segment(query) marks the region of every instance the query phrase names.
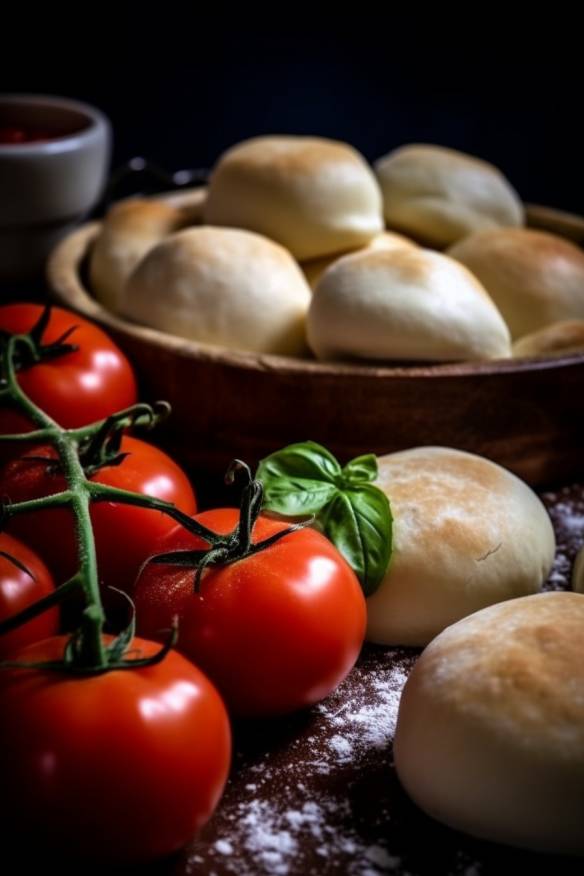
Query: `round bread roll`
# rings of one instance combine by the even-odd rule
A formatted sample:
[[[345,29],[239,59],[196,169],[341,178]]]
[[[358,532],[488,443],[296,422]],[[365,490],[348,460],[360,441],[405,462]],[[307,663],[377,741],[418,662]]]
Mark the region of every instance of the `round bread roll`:
[[[407,145],[393,151],[376,162],[375,168],[383,194],[385,219],[389,225],[431,246],[446,247],[476,230],[502,226],[517,226],[524,223],[524,211],[518,196],[502,174],[492,165],[476,158],[447,148],[428,145]]]
[[[311,294],[299,266],[284,248],[262,236],[246,231],[202,226],[175,233],[157,245],[140,263],[130,277],[125,287],[121,307],[123,314],[138,322],[181,337],[248,351],[300,356],[305,350],[305,318]]]
[[[584,352],[584,320],[573,320],[554,323],[546,327],[521,338],[513,344],[512,351],[514,357],[538,357],[559,356],[577,352]]]
[[[364,247],[349,253],[331,255],[301,263],[301,267],[311,288],[314,289],[318,281],[325,270],[343,255],[352,254],[356,252],[362,252],[366,250],[385,250],[389,251],[401,248],[418,248],[418,245],[403,235],[388,231],[385,231],[375,237]]]
[[[383,360],[451,361],[506,357],[510,355],[510,338],[507,328],[495,306],[476,279],[453,260],[432,251],[406,247],[393,250],[369,250],[344,256],[327,269],[317,284],[310,307],[307,326],[309,345],[318,358],[329,360],[353,358]]]
[[[379,644],[424,646],[449,625],[490,604],[537,592],[549,574],[555,554],[555,537],[548,514],[536,494],[515,475],[483,457],[453,449],[438,447],[423,447],[381,456],[376,484],[389,496],[394,520],[394,545],[392,559],[382,584],[368,600],[368,640]]]
[[[544,232],[527,229],[495,229],[474,234],[451,249],[449,254],[470,269],[487,290],[500,310],[514,338],[520,338],[556,321],[576,319],[584,319],[584,252],[574,244],[560,237]]]
[[[394,746],[395,765],[400,780],[411,798],[429,815],[454,828],[482,838],[539,851],[584,855],[584,596],[575,593],[553,592],[526,597],[488,608],[448,628],[424,650],[407,682],[401,700]]]
[[[147,252],[161,240],[184,225],[188,217],[182,210],[161,201],[141,199],[131,199],[116,204],[108,212],[91,252],[89,267],[90,284],[95,296],[104,306],[113,311],[117,311],[126,281],[135,267]]]
[[[363,246],[383,229],[382,204],[381,194],[375,176],[361,155],[348,144],[314,137],[286,136],[257,137],[236,145],[221,157],[211,176],[205,210],[205,221],[210,224],[245,228],[264,234],[285,246],[300,261]]]

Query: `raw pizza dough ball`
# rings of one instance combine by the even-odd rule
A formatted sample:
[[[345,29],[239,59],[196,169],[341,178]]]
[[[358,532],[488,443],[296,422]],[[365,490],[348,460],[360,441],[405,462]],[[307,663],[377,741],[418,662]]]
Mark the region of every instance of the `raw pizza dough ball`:
[[[500,314],[478,281],[451,258],[429,250],[406,247],[392,250],[367,250],[342,257],[327,269],[316,286],[310,307],[307,328],[309,345],[318,358],[329,360],[356,359],[387,360],[450,361],[506,357],[510,355],[510,336]]]
[[[241,350],[288,355],[301,355],[305,349],[305,319],[311,293],[298,265],[284,248],[262,236],[247,231],[203,226],[182,231],[168,237],[156,246],[136,268],[125,287],[121,309],[124,315],[138,322],[177,336]]]
[[[375,168],[383,193],[385,217],[388,225],[431,246],[446,247],[476,230],[502,226],[517,226],[523,224],[524,214],[522,205],[516,193],[499,170],[492,165],[475,157],[443,147],[427,145],[407,145],[393,151],[376,162]]]
[[[424,646],[447,626],[476,611],[494,603],[534,593],[539,590],[549,574],[555,553],[555,538],[549,516],[536,494],[512,473],[483,457],[453,449],[440,447],[421,447],[380,457],[377,485],[389,496],[394,520],[394,549],[388,570],[380,587],[368,600],[368,640],[381,644]]]
[[[91,251],[89,267],[90,284],[96,298],[106,307],[114,312],[118,310],[125,283],[135,267],[148,251],[169,234],[186,224],[188,217],[182,210],[161,201],[141,199],[132,199],[115,204],[109,211]]]
[[[535,850],[584,855],[584,595],[553,592],[518,599],[486,609],[451,626],[429,645],[415,666],[402,694],[394,747],[395,764],[399,778],[409,795],[427,814],[456,829],[481,838]]]
[[[576,319],[584,319],[584,252],[574,244],[556,235],[529,229],[495,229],[474,234],[451,249],[449,254],[467,267],[482,283],[500,310],[514,338],[519,338],[557,321]]]
[[[287,136],[266,136],[245,141],[228,150],[220,159],[211,176],[205,210],[205,220],[208,224],[244,228],[264,234],[285,246],[299,260],[305,260],[362,246],[383,230],[382,198],[375,176],[363,157],[349,145],[336,141],[313,137]]]
[[[512,345],[513,357],[538,357],[559,356],[579,352],[584,352],[584,320],[572,320],[554,323],[528,335],[522,337]]]
[[[326,269],[329,267],[343,255],[352,254],[356,252],[362,252],[366,250],[385,250],[389,251],[401,248],[418,248],[417,244],[402,235],[389,231],[385,231],[375,237],[363,248],[357,250],[353,250],[352,253],[336,254],[306,261],[301,263],[301,267],[311,288],[314,289],[318,281]]]

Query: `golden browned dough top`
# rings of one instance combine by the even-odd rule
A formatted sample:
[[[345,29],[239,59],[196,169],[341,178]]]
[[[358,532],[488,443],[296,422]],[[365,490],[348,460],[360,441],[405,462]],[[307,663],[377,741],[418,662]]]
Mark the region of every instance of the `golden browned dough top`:
[[[517,737],[527,747],[544,738],[567,755],[584,746],[584,596],[580,594],[551,592],[508,601],[486,609],[452,626],[430,645],[422,657],[419,675],[443,700],[446,708],[453,708],[464,713],[471,723],[475,719],[489,724],[497,731]]]
[[[323,165],[336,164],[363,164],[363,160],[351,146],[342,142],[315,137],[289,136],[268,136],[252,138],[237,145],[226,151],[220,160],[220,164],[228,164],[232,167],[240,166],[245,168],[277,173],[299,173],[312,172]]]

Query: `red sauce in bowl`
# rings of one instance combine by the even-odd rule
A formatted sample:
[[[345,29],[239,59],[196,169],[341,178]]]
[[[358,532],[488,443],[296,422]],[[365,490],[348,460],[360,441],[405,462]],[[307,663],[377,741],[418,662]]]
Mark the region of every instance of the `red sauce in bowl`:
[[[45,128],[38,128],[18,126],[0,126],[0,144],[5,145],[15,145],[55,139],[65,136],[63,132],[50,131]]]

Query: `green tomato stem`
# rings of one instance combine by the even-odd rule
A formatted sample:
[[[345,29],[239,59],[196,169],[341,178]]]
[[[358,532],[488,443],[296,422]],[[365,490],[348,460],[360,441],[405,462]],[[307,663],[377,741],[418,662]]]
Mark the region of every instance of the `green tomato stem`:
[[[90,516],[88,482],[79,459],[77,444],[52,418],[29,398],[19,385],[14,364],[19,344],[33,345],[29,336],[13,336],[8,340],[4,362],[5,377],[11,399],[45,434],[58,453],[62,472],[69,490],[43,498],[8,506],[7,511],[10,516],[44,508],[69,505],[74,515],[76,536],[79,552],[79,576],[85,593],[87,608],[83,613],[81,624],[81,640],[83,644],[80,656],[82,665],[101,667],[107,665],[107,657],[102,636],[105,618],[99,587],[95,542]]]
[[[4,340],[1,346],[0,401],[7,402],[24,414],[37,428],[28,433],[0,436],[1,441],[49,443],[57,452],[59,467],[67,486],[62,492],[39,498],[2,506],[2,520],[21,514],[58,507],[69,507],[73,514],[79,564],[78,573],[52,593],[0,625],[0,633],[7,632],[28,621],[65,599],[75,587],[83,590],[85,605],[78,628],[70,640],[63,662],[46,667],[77,673],[95,673],[110,669],[146,665],[162,658],[167,646],[158,655],[142,660],[125,660],[122,655],[112,659],[103,637],[105,617],[100,591],[95,543],[90,513],[90,501],[114,501],[157,510],[184,524],[208,540],[217,539],[216,535],[193,521],[171,504],[154,498],[108,487],[90,481],[82,463],[82,447],[88,445],[108,464],[107,452],[103,449],[112,436],[134,425],[152,426],[169,412],[168,406],[160,402],[155,409],[143,404],[137,404],[110,417],[79,429],[65,430],[29,398],[18,383],[17,372],[20,360],[40,361],[41,340],[38,328],[27,335],[16,335]],[[45,328],[49,317],[46,311],[41,321]],[[26,355],[18,356],[24,347]]]
[[[72,490],[68,490],[53,494],[48,496],[16,503],[3,505],[3,518],[9,519],[15,516],[32,512],[47,508],[51,508],[62,507],[70,505],[74,494]]]
[[[262,484],[253,478],[249,466],[236,458],[231,464],[225,477],[226,484],[233,484],[236,472],[242,472],[246,480],[241,496],[239,520],[232,532],[222,536],[215,535],[214,542],[207,538],[211,545],[208,550],[176,550],[150,557],[147,563],[176,566],[195,569],[194,593],[200,593],[203,573],[209,567],[220,565],[228,565],[269,548],[283,538],[311,524],[314,519],[311,517],[290,526],[261,541],[253,543],[252,538],[254,527],[261,510],[263,491]]]
[[[190,532],[200,537],[212,545],[222,541],[222,537],[187,515],[172,504],[154,497],[139,494],[95,482],[87,482],[88,490],[92,500],[98,502],[119,502],[130,505],[158,510],[166,514]]]
[[[44,442],[48,440],[51,434],[49,430],[45,429],[39,429],[26,433],[4,434],[0,435],[0,442],[4,443]]]
[[[162,410],[156,411],[148,404],[138,403],[120,411],[108,417],[80,428],[68,430],[68,435],[79,443],[95,436],[104,426],[110,426],[122,430],[131,427],[151,427],[168,415],[169,407],[164,403],[156,403]]]

